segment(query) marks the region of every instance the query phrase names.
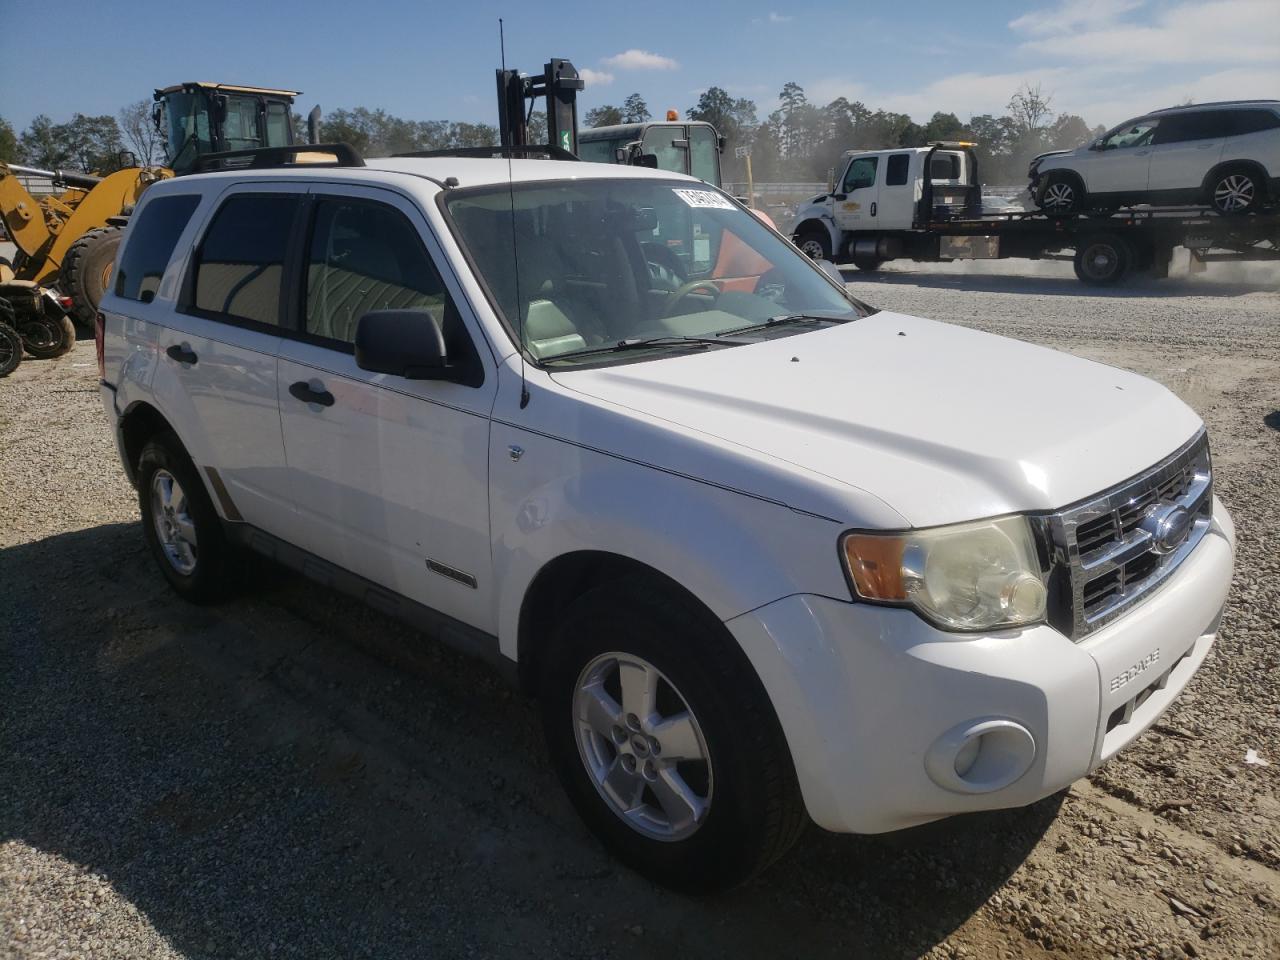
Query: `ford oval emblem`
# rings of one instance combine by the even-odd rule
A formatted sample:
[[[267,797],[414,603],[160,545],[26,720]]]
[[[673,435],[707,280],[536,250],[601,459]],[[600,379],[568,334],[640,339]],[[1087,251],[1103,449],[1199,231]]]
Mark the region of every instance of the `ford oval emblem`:
[[[1170,553],[1177,549],[1187,538],[1192,526],[1194,517],[1188,510],[1177,504],[1162,503],[1155,505],[1148,510],[1140,525],[1152,538],[1152,550],[1157,554],[1162,555]]]

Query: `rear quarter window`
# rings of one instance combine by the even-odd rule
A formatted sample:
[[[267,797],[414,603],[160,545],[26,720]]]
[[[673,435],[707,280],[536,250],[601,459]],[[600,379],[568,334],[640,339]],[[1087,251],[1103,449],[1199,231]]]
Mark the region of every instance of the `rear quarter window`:
[[[123,298],[148,303],[154,298],[165,269],[173,253],[176,242],[188,223],[200,200],[199,195],[176,195],[157,198],[145,204],[130,227],[128,236],[114,280],[114,294]]]
[[[1280,116],[1275,111],[1264,109],[1247,109],[1243,110],[1232,111],[1231,126],[1233,135],[1241,135],[1280,128]]]

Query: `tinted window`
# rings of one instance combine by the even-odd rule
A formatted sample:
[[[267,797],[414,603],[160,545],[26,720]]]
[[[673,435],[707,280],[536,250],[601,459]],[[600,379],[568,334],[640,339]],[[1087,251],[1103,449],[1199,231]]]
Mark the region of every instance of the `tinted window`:
[[[117,296],[149,303],[153,298],[177,240],[186,226],[199,201],[199,196],[181,195],[158,198],[145,205],[130,227],[129,235],[115,279],[114,289]]]
[[[366,312],[385,309],[427,308],[443,323],[447,298],[446,291],[414,227],[400,212],[379,203],[334,198],[318,201],[309,250],[306,281],[305,331],[311,335],[343,343],[354,343],[357,322]]]
[[[1280,117],[1275,112],[1262,109],[1231,110],[1231,118],[1232,134],[1239,135],[1273,129],[1280,128]]]
[[[844,179],[844,193],[857,189],[875,185],[878,157],[861,157],[852,161]]]
[[[280,323],[280,292],[284,261],[297,204],[294,197],[249,194],[230,197],[218,211],[202,243],[196,268],[194,301],[196,309],[274,326]]]
[[[905,185],[908,181],[910,154],[897,154],[889,157],[887,163],[885,186]]]
[[[223,121],[223,134],[227,150],[248,149],[263,146],[260,125],[258,100],[257,99],[233,96],[228,98],[225,117]]]
[[[285,104],[274,102],[269,102],[266,108],[267,146],[280,146],[290,143],[290,137],[288,109]]]
[[[1168,116],[1162,119],[1153,137],[1153,142],[1157,144],[1173,143],[1216,138],[1227,135],[1228,123],[1228,116],[1225,112],[1215,111],[1201,111],[1192,113]]]

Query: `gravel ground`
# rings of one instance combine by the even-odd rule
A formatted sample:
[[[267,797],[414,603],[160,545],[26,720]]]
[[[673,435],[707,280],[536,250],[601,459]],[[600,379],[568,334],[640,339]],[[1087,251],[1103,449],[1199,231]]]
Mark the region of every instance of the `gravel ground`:
[[[811,830],[788,860],[748,887],[708,901],[672,895],[617,867],[581,828],[546,765],[533,708],[486,669],[358,605],[262,564],[246,568],[242,596],[217,608],[191,608],[170,595],[144,550],[134,497],[120,470],[98,401],[91,342],[58,361],[26,361],[0,385],[0,956],[9,957],[940,957],[1274,957],[1280,949],[1280,557],[1274,547],[1280,532],[1280,274],[1226,273],[1088,292],[1055,263],[1034,276],[1009,276],[1010,264],[979,273],[913,270],[851,276],[851,289],[869,302],[1047,344],[1136,370],[1166,383],[1206,417],[1213,439],[1218,488],[1239,524],[1240,550],[1235,590],[1214,656],[1158,727],[1088,781],[1028,809],[967,817],[890,838],[841,837]],[[1273,765],[1245,764],[1251,748]]]

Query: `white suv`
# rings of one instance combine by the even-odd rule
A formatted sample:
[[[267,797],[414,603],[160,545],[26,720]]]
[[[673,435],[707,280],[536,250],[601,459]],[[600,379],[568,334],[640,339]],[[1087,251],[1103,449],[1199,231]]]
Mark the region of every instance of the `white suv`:
[[[1280,198],[1280,100],[1214,103],[1159,110],[1120,125],[1084,147],[1042,154],[1031,162],[1031,195],[1038,206],[1048,213],[1063,214],[1088,209],[1110,209],[1129,204],[1208,204],[1222,214],[1250,213]]]
[[[1209,448],[1201,419],[1161,386],[1125,371],[973,330],[868,308],[730,197],[695,180],[640,168],[548,161],[438,158],[373,160],[368,166],[290,167],[188,176],[152,185],[131,219],[100,319],[101,392],[159,569],[181,596],[202,602],[225,592],[236,549],[248,546],[501,664],[541,703],[550,759],[584,821],[626,862],[668,886],[705,891],[743,880],[785,852],[808,818],[830,831],[881,833],[968,811],[1026,805],[1083,778],[1152,724],[1196,673],[1211,648],[1232,575],[1234,526],[1212,491]]]

